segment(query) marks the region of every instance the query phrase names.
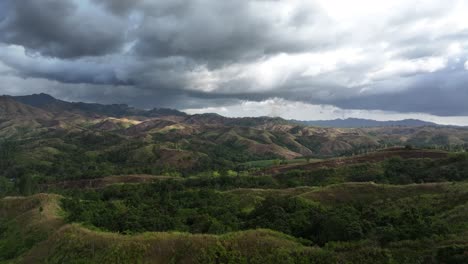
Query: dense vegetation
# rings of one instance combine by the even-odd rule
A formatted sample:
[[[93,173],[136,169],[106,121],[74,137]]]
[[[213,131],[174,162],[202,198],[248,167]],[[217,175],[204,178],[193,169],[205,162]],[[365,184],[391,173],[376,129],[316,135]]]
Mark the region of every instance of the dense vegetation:
[[[214,145],[203,145],[191,144],[186,148],[202,149],[208,154],[197,157],[187,156],[180,161],[186,164],[190,164],[197,158],[197,163],[189,167],[177,167],[158,162],[161,152],[166,151],[158,144],[147,147],[145,142],[137,139],[129,140],[112,135],[106,135],[98,136],[91,133],[82,137],[74,135],[68,135],[59,140],[53,138],[49,139],[44,138],[42,143],[28,140],[16,140],[0,141],[0,176],[3,181],[7,178],[15,182],[21,178],[24,173],[33,178],[38,183],[50,182],[61,180],[96,178],[110,175],[129,174],[178,175],[189,175],[197,172],[218,171],[225,172],[230,169],[239,169],[246,161],[276,158],[273,154],[260,156],[249,153],[245,147],[230,143]],[[107,151],[97,151],[95,150],[109,148]]]
[[[405,184],[431,182],[456,181],[463,181],[468,180],[468,154],[464,153],[452,154],[449,158],[437,160],[427,159],[403,159],[399,157],[393,157],[383,162],[371,163],[370,162],[345,166],[341,166],[334,168],[320,168],[313,170],[290,170],[275,177],[283,186],[295,187],[296,186],[308,186],[325,185],[346,182],[370,182],[396,184]]]
[[[408,127],[341,129],[304,127],[278,118],[255,118],[233,119],[211,114],[193,116],[165,109],[140,110],[121,105],[108,106],[66,102],[42,95],[39,103],[34,96],[16,102],[14,98],[0,98],[0,104],[6,104],[0,120],[0,263],[336,263],[468,263],[468,157],[467,153],[468,129],[453,127]],[[385,148],[403,144],[407,147]]]
[[[272,188],[276,189],[303,186],[323,186],[340,183],[351,182],[370,182],[392,184],[404,184],[429,182],[462,181],[468,180],[468,153],[453,153],[448,158],[436,160],[430,159],[405,159],[394,157],[381,162],[371,162],[338,166],[339,167],[320,167],[310,170],[292,169],[276,175],[263,174],[263,166],[261,162],[240,164],[232,168],[221,168],[202,171],[184,175],[175,171],[170,174],[167,170],[166,175],[176,177],[184,182],[184,186],[194,188],[208,188],[222,190],[227,190],[235,188]],[[19,194],[28,195],[40,191],[48,191],[46,181],[39,167],[17,166],[13,165],[4,170],[4,176],[0,176],[0,196]],[[72,166],[65,166],[59,162],[52,166],[72,168]],[[282,163],[279,159],[277,165]],[[307,164],[306,160],[300,161]],[[7,163],[8,159],[2,161]],[[59,179],[64,180],[69,178]]]
[[[278,261],[282,263],[466,263],[466,242],[465,231],[468,226],[465,209],[468,195],[466,183],[402,186],[363,184],[349,184],[307,189],[264,191],[251,189],[223,192],[212,190],[197,190],[184,188],[180,183],[168,181],[149,185],[126,185],[109,187],[101,191],[71,192],[62,201],[62,207],[67,210],[66,219],[82,221],[91,229],[85,229],[77,225],[65,225],[56,219],[52,210],[55,198],[44,195],[26,198],[0,200],[0,263],[7,263],[25,253],[19,263],[132,263],[138,262],[171,263],[270,263]],[[219,236],[201,235],[190,235],[183,233],[134,233],[147,230],[183,230],[188,232],[229,233]],[[263,227],[293,235],[297,238],[261,229],[239,232],[230,230]],[[98,231],[96,226],[106,229],[124,230],[120,236]],[[227,200],[225,210],[219,199]]]
[[[355,164],[308,170],[293,170],[274,175],[263,175],[262,165],[257,169],[246,167],[239,171],[226,169],[196,173],[188,177],[177,175],[149,184],[131,184],[111,185],[102,189],[62,189],[58,187],[48,190],[60,193],[63,197],[60,204],[64,211],[64,220],[70,223],[79,223],[92,230],[120,233],[130,237],[138,237],[147,232],[181,232],[186,233],[220,235],[220,242],[206,244],[203,250],[193,248],[190,263],[267,263],[281,257],[284,263],[434,263],[465,263],[467,249],[465,235],[468,225],[465,207],[468,202],[467,187],[463,182],[467,180],[468,154],[458,153],[439,160],[390,158],[382,162]],[[60,263],[65,260],[87,259],[88,263],[107,262],[113,251],[124,247],[127,255],[121,255],[123,263],[130,263],[137,258],[141,258],[146,250],[141,243],[114,245],[118,248],[102,248],[98,255],[84,250],[92,245],[85,240],[75,241],[78,230],[59,234],[68,238],[53,243],[59,243],[47,261],[51,263]],[[4,219],[0,222],[0,262],[15,258],[35,247],[40,240],[51,239],[44,230],[35,228],[23,231],[15,220]],[[31,177],[26,169],[20,167],[9,171],[17,175],[14,182],[5,177],[1,184],[3,193],[18,193],[29,194],[40,190],[42,185]],[[245,238],[256,242],[255,249],[248,253],[236,243],[245,243]],[[264,252],[266,243],[274,243],[280,247],[275,250]],[[254,237],[244,238],[239,242],[232,241],[250,233],[241,232],[258,232]],[[176,254],[171,256],[171,261],[176,262],[189,256]],[[258,229],[269,229],[280,233],[264,233]],[[295,245],[288,249],[287,241],[294,241]],[[346,182],[370,182],[385,184],[363,183],[346,184]],[[198,241],[193,243],[182,247],[194,247]],[[42,214],[43,206],[34,211]],[[81,252],[73,255],[64,252]],[[78,233],[85,238],[88,233]],[[291,237],[282,237],[277,234],[284,234]]]
[[[427,237],[449,233],[449,224],[436,217],[446,209],[442,203],[454,197],[444,197],[445,201],[438,201],[439,197],[425,197],[409,198],[393,201],[376,201],[368,204],[359,202],[330,207],[314,203],[298,197],[282,196],[268,196],[260,201],[252,201],[246,204],[245,199],[236,195],[207,189],[187,189],[179,182],[161,182],[152,185],[128,186],[111,186],[102,191],[89,191],[76,193],[75,198],[63,199],[63,208],[69,213],[67,219],[72,222],[81,222],[111,231],[127,233],[149,231],[175,231],[218,234],[246,229],[265,228],[276,230],[321,245],[331,241],[349,241],[373,237],[381,243],[394,241]],[[463,200],[456,203],[467,202]],[[452,203],[451,207],[458,205]]]

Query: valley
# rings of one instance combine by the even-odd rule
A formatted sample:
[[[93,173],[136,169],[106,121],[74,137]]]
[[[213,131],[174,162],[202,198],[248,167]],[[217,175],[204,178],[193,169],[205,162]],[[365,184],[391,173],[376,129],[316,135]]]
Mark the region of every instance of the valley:
[[[171,109],[141,110],[124,105],[107,105],[65,102],[44,94],[16,97],[2,96],[0,102],[0,263],[314,263],[465,263],[468,246],[468,154],[468,129],[461,127],[424,125],[420,126],[387,126],[344,128],[313,127],[278,118],[267,117],[249,118],[228,118],[215,114],[191,115]]]
[[[258,0],[230,1],[207,0],[0,0],[0,264],[468,264],[468,0],[432,1]]]

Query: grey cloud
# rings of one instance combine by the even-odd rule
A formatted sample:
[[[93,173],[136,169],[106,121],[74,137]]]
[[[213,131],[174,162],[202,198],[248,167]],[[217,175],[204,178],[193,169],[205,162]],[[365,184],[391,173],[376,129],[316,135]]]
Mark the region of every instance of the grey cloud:
[[[421,45],[413,44],[400,47],[402,48],[397,48],[396,51],[395,57],[407,59],[416,59],[428,57],[438,55],[442,55],[441,53],[445,52],[446,46],[448,45],[446,41],[442,43],[438,43],[437,45],[428,46],[430,45],[421,47]],[[420,40],[422,41],[418,43],[424,42],[426,40]]]
[[[79,10],[80,6],[77,3],[70,0],[45,0],[41,1],[31,0],[25,0],[19,1],[7,0],[6,4],[9,12],[3,15],[2,23],[0,25],[0,41],[5,43],[21,45],[27,48],[32,53],[37,52],[43,55],[55,57],[68,58],[75,58],[83,56],[93,56],[105,54],[118,51],[124,42],[125,30],[125,23],[111,16],[97,10]]]
[[[120,74],[127,66],[124,62],[124,60],[111,57],[106,58],[106,60],[98,59],[82,59],[70,60],[56,59],[37,57],[33,57],[20,48],[11,48],[0,45],[0,61],[11,68],[16,69],[16,75],[26,78],[28,77],[48,79],[66,83],[110,84],[115,85],[127,85],[132,84],[131,78],[125,74]],[[113,60],[113,64],[108,62]]]
[[[108,9],[112,11],[114,13],[120,15],[126,15],[136,8],[140,4],[144,1],[142,0],[92,0],[95,1],[95,2],[104,6]]]
[[[442,116],[457,116],[468,115],[468,108],[466,103],[468,98],[468,76],[467,72],[463,67],[462,62],[457,65],[452,65],[445,71],[422,75],[420,75],[411,80],[408,88],[398,92],[363,96],[336,100],[332,101],[333,104],[346,109],[367,109],[406,112],[419,112]],[[393,80],[383,84],[388,86],[395,82]]]
[[[193,0],[152,1],[148,0],[94,0],[85,2],[76,0],[26,0],[20,1],[6,0],[0,2],[0,42],[22,46],[27,50],[25,55],[7,51],[0,52],[0,61],[15,69],[17,76],[24,78],[45,79],[78,89],[74,94],[56,84],[51,91],[60,97],[71,96],[77,100],[124,103],[147,108],[154,106],[189,108],[226,104],[246,100],[260,101],[273,97],[319,104],[332,104],[343,108],[375,109],[408,112],[422,112],[443,115],[455,115],[468,114],[466,102],[468,78],[462,63],[468,59],[468,36],[466,31],[450,32],[411,29],[415,24],[450,14],[452,8],[437,4],[417,10],[413,8],[370,24],[340,25],[319,6],[308,1],[241,0],[237,1]],[[283,54],[298,55],[297,61],[308,53],[320,54],[341,49],[359,49],[362,57],[338,58],[335,66],[324,60],[315,63],[319,73],[308,75],[300,70],[292,70],[269,86],[259,87],[254,73],[249,72],[249,65],[262,63]],[[370,73],[384,69],[387,63],[395,60],[412,61],[433,57],[447,58],[450,62],[445,70],[411,69],[397,69],[384,77],[367,80]],[[284,62],[279,61],[265,67],[265,79],[279,75],[288,69],[277,66]],[[460,42],[462,48],[457,64],[447,53],[447,47],[454,42]],[[312,62],[307,61],[297,67],[309,67]],[[198,87],[214,83],[215,88]],[[201,68],[207,72],[196,73]]]
[[[211,63],[221,60],[221,64],[236,61],[243,61],[278,52],[299,52],[329,45],[331,41],[324,36],[331,37],[330,33],[331,28],[324,29],[324,23],[320,24],[326,17],[318,11],[318,7],[310,7],[292,10],[291,18],[285,21],[281,21],[276,17],[267,13],[258,6],[260,3],[279,4],[279,1],[242,1],[176,1],[171,5],[157,5],[153,7],[159,12],[150,12],[145,16],[141,26],[138,31],[138,38],[135,51],[144,56],[155,56],[159,57],[172,56],[185,56],[207,63]],[[313,34],[305,34],[300,31],[305,27],[315,28]]]

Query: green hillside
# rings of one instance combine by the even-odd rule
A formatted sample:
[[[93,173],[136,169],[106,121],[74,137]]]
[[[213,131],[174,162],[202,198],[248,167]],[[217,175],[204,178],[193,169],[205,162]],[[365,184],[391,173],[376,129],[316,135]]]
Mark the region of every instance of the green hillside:
[[[63,210],[57,205],[64,201],[60,196],[42,194],[24,198],[16,197],[2,199],[0,203],[1,223],[0,260],[6,263],[273,263],[333,263],[465,263],[468,244],[466,199],[468,190],[467,184],[440,183],[400,186],[365,184],[348,184],[302,190],[269,190],[265,192],[245,190],[241,192],[218,193],[240,201],[250,200],[255,209],[249,213],[256,229],[232,231],[220,234],[211,234],[168,231],[156,232],[126,230],[125,232],[113,233],[85,222],[67,224],[70,215],[77,212],[76,208]],[[124,205],[129,201],[125,194],[134,195],[135,191],[159,187],[150,185],[129,187],[115,187],[101,195],[90,192],[81,195],[95,198],[79,202],[93,206],[84,211],[88,216],[99,210],[91,201]],[[319,227],[315,236],[305,238],[289,236],[281,232],[258,228],[280,229],[284,227],[300,229],[301,223],[306,224],[312,219],[317,219]],[[108,199],[109,191],[118,195],[107,202],[102,198]],[[305,222],[303,217],[312,212],[312,218]],[[328,216],[320,223],[320,212]],[[283,232],[294,234],[292,230],[283,229]],[[103,217],[102,212],[90,217]],[[313,227],[304,229],[313,234]],[[250,205],[243,202],[241,207]]]
[[[189,115],[170,109],[141,110],[124,105],[106,105],[64,102],[46,95],[21,97],[0,97],[0,263],[261,263],[468,263],[468,157],[467,153],[468,129],[438,126],[354,128],[322,128],[300,125],[278,118],[228,118],[214,114]]]

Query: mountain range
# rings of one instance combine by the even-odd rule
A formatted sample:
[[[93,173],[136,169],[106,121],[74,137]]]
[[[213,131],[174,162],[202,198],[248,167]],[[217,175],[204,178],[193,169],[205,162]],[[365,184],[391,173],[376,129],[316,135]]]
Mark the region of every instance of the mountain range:
[[[14,96],[8,97],[11,99],[22,104],[34,107],[57,114],[66,112],[79,114],[94,117],[101,116],[120,117],[129,116],[152,117],[173,116],[188,117],[189,115],[183,112],[174,109],[160,108],[156,108],[149,110],[143,110],[132,107],[125,104],[117,104],[105,105],[96,103],[68,102],[57,99],[47,94],[42,93],[33,95],[19,96]],[[382,127],[392,127],[397,126],[408,127],[431,126],[439,126],[435,123],[414,119],[408,119],[392,121],[380,121],[368,119],[351,118],[345,119],[323,120],[289,120],[290,122],[308,126],[320,127],[343,128],[359,128]],[[270,118],[266,117],[254,118],[225,118],[217,114],[209,113],[197,116],[202,116],[204,121],[219,122],[227,124],[240,121],[243,125],[261,120],[269,120],[273,119],[282,120],[281,118]],[[7,95],[2,98],[8,98]]]
[[[171,115],[178,116],[186,116],[186,114],[177,110],[162,108],[155,108],[151,110],[142,110],[123,104],[116,104],[106,105],[94,103],[72,102],[68,102],[57,99],[47,94],[42,93],[36,94],[24,96],[16,96],[10,97],[18,102],[54,113],[68,112],[80,114],[88,116],[111,116],[115,117],[130,116],[137,116],[154,117]]]
[[[411,144],[415,146],[441,148],[464,148],[468,142],[468,129],[456,127],[445,127],[416,120],[406,120],[398,122],[381,122],[366,120],[342,120],[328,122],[332,127],[319,127],[318,123],[290,121],[281,118],[261,117],[229,118],[216,114],[202,114],[190,115],[176,110],[160,108],[142,110],[122,104],[105,105],[101,104],[62,101],[46,94],[37,94],[26,96],[0,96],[0,137],[4,140],[13,140],[19,144],[18,158],[27,161],[35,166],[50,166],[61,159],[74,159],[78,156],[86,157],[86,162],[108,162],[111,167],[117,164],[125,164],[133,168],[158,168],[172,166],[178,170],[191,169],[201,169],[216,166],[231,166],[252,160],[275,159],[292,159],[302,157],[326,157],[355,154],[386,147]],[[360,127],[341,128],[344,123]],[[75,161],[70,164],[80,164]]]
[[[308,121],[303,121],[291,120],[294,122],[305,125],[310,126],[326,127],[345,128],[354,128],[377,127],[388,127],[401,126],[408,127],[431,126],[438,126],[438,124],[431,122],[424,121],[415,119],[408,119],[392,121],[380,121],[368,119],[352,118],[345,119],[324,120]]]

